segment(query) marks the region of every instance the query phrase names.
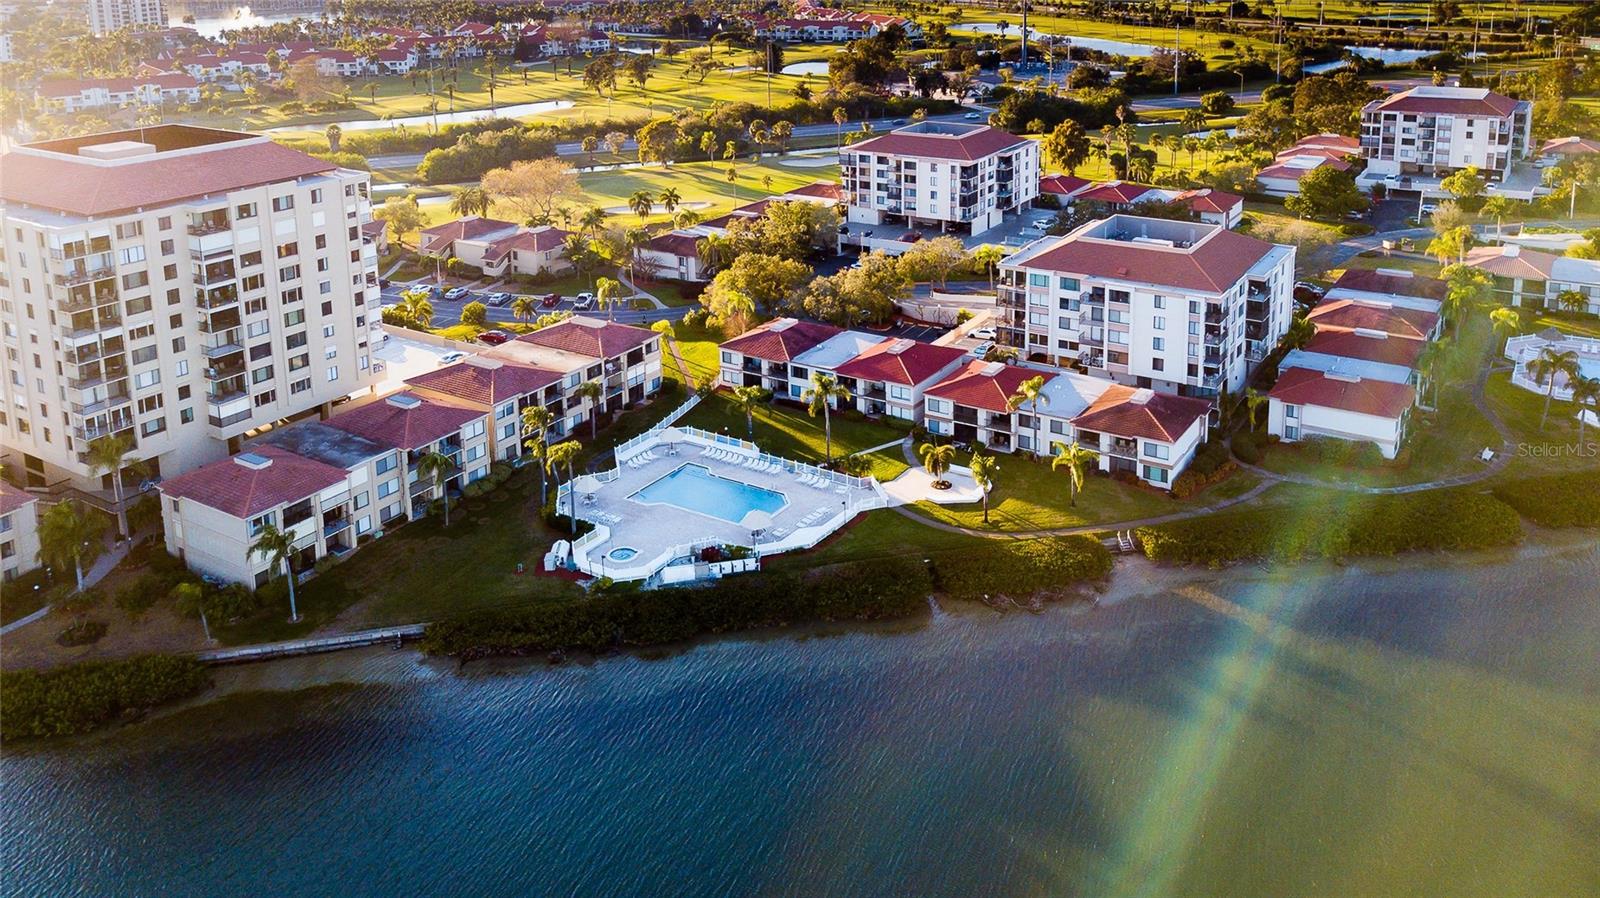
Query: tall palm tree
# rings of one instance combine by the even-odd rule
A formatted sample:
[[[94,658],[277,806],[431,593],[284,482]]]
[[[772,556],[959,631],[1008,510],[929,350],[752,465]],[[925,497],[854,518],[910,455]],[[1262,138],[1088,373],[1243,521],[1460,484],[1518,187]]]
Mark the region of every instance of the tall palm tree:
[[[1040,421],[1038,413],[1040,404],[1049,405],[1049,399],[1043,392],[1045,381],[1041,374],[1020,383],[1016,390],[1007,400],[1007,409],[1014,412],[1024,404],[1028,404],[1032,413],[1033,423],[1032,451],[1042,455],[1040,443]]]
[[[526,323],[531,323],[538,315],[538,305],[533,296],[521,295],[511,303],[511,310],[515,318]]]
[[[563,467],[568,473],[567,482],[571,483],[574,478],[573,466],[577,457],[581,452],[581,446],[576,440],[567,440],[550,446],[545,464],[547,471],[556,474],[559,482],[559,472]],[[573,518],[575,527],[575,508],[571,506],[569,499],[569,517]]]
[[[604,226],[607,213],[599,207],[590,206],[579,216],[578,221],[580,232],[591,236],[597,234]]]
[[[595,439],[598,418],[601,412],[601,402],[605,394],[604,385],[599,380],[587,380],[574,387],[571,395],[581,400],[588,400],[591,405],[589,417],[591,426],[591,442]]]
[[[1254,430],[1257,424],[1257,413],[1259,409],[1268,404],[1268,396],[1252,387],[1247,389],[1244,396],[1247,412],[1248,425],[1250,430]]]
[[[113,434],[94,439],[88,444],[87,455],[90,468],[98,474],[111,474],[113,496],[117,510],[118,535],[123,539],[129,538],[127,519],[123,504],[123,473],[126,469],[141,475],[148,468],[142,460],[128,458],[134,449],[133,441],[125,435]]]
[[[652,212],[655,204],[654,194],[650,190],[640,189],[631,194],[628,200],[629,207],[642,219],[648,219]]]
[[[528,405],[521,413],[521,434],[524,438],[523,444],[537,460],[541,461],[541,509],[547,499],[547,476],[542,463],[547,453],[549,429],[554,422],[555,416],[547,407],[540,405]]]
[[[1489,316],[1494,333],[1507,339],[1521,331],[1521,317],[1520,310],[1509,306],[1503,306],[1491,310]],[[1504,347],[1504,340],[1500,346]]]
[[[104,545],[100,538],[106,521],[74,500],[68,500],[55,504],[39,518],[38,533],[41,558],[53,567],[60,568],[73,567],[76,579],[75,593],[84,590],[84,566],[93,564],[104,551]]]
[[[924,468],[933,479],[933,486],[937,489],[949,488],[950,484],[943,477],[953,463],[956,451],[953,444],[938,444],[931,442],[924,442],[917,448],[918,456]]]
[[[341,143],[343,131],[342,127],[336,123],[332,123],[326,127],[324,132],[331,153],[340,153]]]
[[[1450,338],[1440,338],[1425,345],[1418,359],[1418,368],[1426,379],[1425,392],[1431,394],[1432,402],[1427,403],[1431,407],[1437,407],[1438,387],[1443,378],[1442,370],[1450,352],[1453,342]]]
[[[1065,468],[1069,471],[1069,504],[1075,508],[1077,494],[1082,491],[1089,466],[1099,458],[1098,453],[1085,447],[1075,440],[1069,444],[1054,443],[1055,452],[1051,465],[1052,471]]]
[[[1536,383],[1546,386],[1547,394],[1541,419],[1540,430],[1545,427],[1558,373],[1566,376],[1569,382],[1580,376],[1576,352],[1569,350],[1559,350],[1547,345],[1536,357],[1527,363],[1527,372]]]
[[[754,412],[771,397],[771,392],[758,385],[747,385],[733,389],[731,395],[735,405],[745,416],[747,420],[747,435],[753,436]]]
[[[171,593],[175,607],[179,614],[197,616],[202,624],[207,645],[213,642],[209,627],[206,610],[205,591],[199,583],[191,582],[183,582],[174,587]]]
[[[842,127],[849,119],[848,114],[842,105],[834,108],[832,115],[833,120],[836,125],[837,137],[837,146],[842,149],[843,135]]]
[[[300,621],[297,609],[293,563],[294,548],[292,535],[269,523],[263,526],[257,535],[256,541],[251,545],[249,553],[250,558],[260,555],[268,559],[269,569],[273,571],[273,579],[280,573],[287,575],[289,603],[291,612],[290,623]]]
[[[1588,378],[1580,375],[1571,381],[1570,386],[1572,393],[1571,401],[1574,403],[1579,426],[1578,442],[1580,447],[1584,446],[1586,412],[1590,410],[1600,410],[1600,378]]]
[[[595,295],[596,302],[600,307],[606,310],[608,320],[613,320],[615,307],[621,300],[622,284],[617,280],[606,277],[602,277],[597,280]]]
[[[1492,283],[1487,274],[1477,269],[1458,264],[1449,266],[1443,273],[1449,285],[1443,304],[1443,310],[1447,318],[1452,319],[1452,336],[1458,340],[1461,320],[1474,304],[1487,300],[1492,294]]]
[[[970,463],[970,468],[975,482],[981,491],[983,516],[983,521],[986,525],[989,521],[989,497],[995,483],[996,475],[998,471],[998,457],[994,455],[983,455],[975,452]]]
[[[810,386],[802,392],[801,401],[807,404],[809,416],[816,417],[819,413],[824,417],[825,440],[825,460],[831,464],[831,403],[835,400],[849,401],[852,397],[850,391],[831,376],[818,371],[813,371],[810,380]]]
[[[997,244],[984,244],[973,251],[973,261],[982,267],[988,277],[990,290],[994,290],[994,278],[1000,264],[1006,256],[1005,248]]]
[[[682,201],[680,192],[671,186],[662,190],[659,196],[658,200],[664,211],[670,215],[674,213],[678,206]]]
[[[1562,310],[1571,313],[1578,313],[1583,311],[1587,304],[1587,296],[1576,290],[1562,290],[1556,298],[1556,302]]]
[[[417,472],[419,477],[430,479],[434,488],[439,489],[443,504],[444,526],[449,527],[449,497],[444,485],[457,468],[449,456],[437,450],[428,452],[417,461]]]
[[[483,187],[474,185],[455,189],[450,204],[451,212],[459,217],[475,215],[486,215],[492,202],[490,195]]]

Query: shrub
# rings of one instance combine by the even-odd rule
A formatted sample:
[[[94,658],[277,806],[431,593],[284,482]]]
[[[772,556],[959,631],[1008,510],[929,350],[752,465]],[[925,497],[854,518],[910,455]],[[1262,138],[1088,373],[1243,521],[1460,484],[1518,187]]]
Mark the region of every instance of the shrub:
[[[108,627],[105,622],[96,620],[83,620],[66,628],[58,635],[56,640],[59,645],[66,647],[74,647],[92,644],[100,640],[107,631]]]
[[[1424,549],[1473,549],[1516,544],[1523,534],[1514,509],[1489,495],[1458,490],[1440,490],[1420,493],[1370,496],[1341,496],[1316,509],[1276,508],[1227,513],[1137,529],[1137,536],[1148,558],[1160,562],[1216,566],[1251,559],[1289,561],[1310,558],[1337,558],[1393,554]]]
[[[88,732],[123,715],[134,713],[197,694],[209,685],[210,679],[204,666],[194,658],[170,655],[145,655],[119,661],[81,664],[48,671],[23,670],[7,673],[0,689],[0,737],[8,740],[61,736]]]
[[[1262,451],[1253,433],[1249,432],[1239,432],[1232,437],[1231,444],[1233,455],[1246,464],[1259,464],[1262,459]]]
[[[114,603],[131,619],[137,619],[150,609],[156,602],[168,594],[176,584],[186,579],[183,572],[177,572],[169,570],[147,570],[115,592]]]
[[[1100,542],[1088,537],[1074,536],[997,542],[992,545],[935,553],[931,557],[935,582],[940,591],[956,600],[979,601],[991,596],[1005,596],[1016,599],[1047,593],[1084,581],[1101,579],[1110,574],[1113,561],[1109,552]]]
[[[1175,499],[1187,499],[1209,487],[1226,479],[1238,470],[1227,449],[1220,441],[1215,440],[1205,444],[1197,452],[1187,468],[1171,484],[1171,493]]]
[[[843,565],[800,573],[761,573],[718,581],[702,588],[676,587],[634,592],[598,589],[587,600],[514,611],[486,611],[430,624],[421,643],[425,652],[455,656],[461,659],[558,651],[597,651],[667,644],[701,635],[814,621],[901,619],[926,612],[932,585],[926,566],[910,559]]]
[[[1509,505],[1525,518],[1543,527],[1600,527],[1600,471],[1581,472],[1532,477],[1503,482],[1493,488],[1494,496]]]

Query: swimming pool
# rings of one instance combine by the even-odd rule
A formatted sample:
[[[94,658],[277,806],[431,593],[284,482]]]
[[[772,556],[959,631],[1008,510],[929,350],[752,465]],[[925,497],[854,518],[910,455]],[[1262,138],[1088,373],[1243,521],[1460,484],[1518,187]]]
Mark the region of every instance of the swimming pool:
[[[630,497],[639,502],[665,504],[737,524],[752,510],[760,510],[772,514],[783,508],[787,500],[782,493],[714,475],[703,465],[686,464],[645,486]]]

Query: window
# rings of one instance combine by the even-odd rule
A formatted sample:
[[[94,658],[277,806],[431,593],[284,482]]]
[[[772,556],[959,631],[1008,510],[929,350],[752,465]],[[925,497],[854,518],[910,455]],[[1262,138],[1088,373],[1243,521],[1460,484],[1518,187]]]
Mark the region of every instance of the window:
[[[175,254],[175,242],[171,239],[165,239],[160,242],[160,251],[163,256],[169,256]]]
[[[331,360],[337,357],[338,350],[337,346],[330,345],[330,346],[325,347],[325,360]]]
[[[1039,273],[1030,273],[1028,276],[1028,283],[1030,287],[1049,287],[1049,279],[1048,275]]]
[[[1062,276],[1058,281],[1060,289],[1070,291],[1077,291],[1081,289],[1081,283],[1079,279]]]
[[[1299,418],[1298,405],[1285,405],[1285,416],[1287,419],[1294,420]]]
[[[246,332],[247,336],[252,338],[266,335],[270,330],[270,326],[269,321],[261,320],[251,322],[246,325]]]
[[[1153,308],[1160,310],[1164,310],[1166,307],[1166,301],[1165,297],[1156,294],[1153,298]]]
[[[313,188],[310,193],[310,201],[314,204],[322,202],[323,196],[323,192],[321,188]]]
[[[165,419],[159,417],[142,423],[140,428],[141,436],[148,437],[157,434],[166,430],[166,424]]]
[[[1143,478],[1148,481],[1156,483],[1167,483],[1169,478],[1170,473],[1167,469],[1148,465],[1143,466]]]
[[[273,377],[273,368],[270,364],[251,371],[251,380],[252,384],[259,384],[269,380]]]
[[[949,414],[949,401],[931,397],[926,400],[926,407],[928,412],[938,414]]]
[[[177,377],[186,377],[189,373],[189,361],[186,359],[179,359],[175,365],[175,372]]]
[[[122,288],[126,290],[132,290],[147,286],[149,282],[148,272],[144,271],[139,271],[122,275],[121,280]]]
[[[391,454],[380,457],[375,466],[376,473],[380,475],[394,469],[397,465],[396,456]]]
[[[398,491],[399,485],[399,478],[391,478],[384,481],[379,484],[377,494],[380,499],[387,497]]]
[[[252,203],[238,205],[235,210],[235,219],[245,219],[254,218],[257,213],[256,204]]]
[[[364,491],[356,495],[352,504],[355,510],[361,510],[367,507],[370,503],[370,495]]]
[[[300,370],[309,366],[309,358],[308,354],[301,353],[290,358],[288,367],[290,371]]]
[[[307,391],[311,388],[311,382],[310,378],[304,378],[299,380],[292,382],[290,386],[291,395],[298,394]]]
[[[170,230],[172,226],[172,216],[161,216],[158,220],[158,228],[162,231]]]
[[[126,308],[126,315],[131,316],[136,315],[151,311],[152,305],[150,297],[146,296],[128,300],[125,304]]]
[[[888,391],[890,398],[900,401],[910,401],[912,397],[910,388],[902,385],[891,385]]]
[[[298,246],[297,242],[290,242],[276,246],[276,254],[278,259],[284,259],[298,255]]]
[[[1164,359],[1160,358],[1154,358],[1152,361],[1152,369],[1156,371],[1164,371]]]
[[[1143,445],[1143,454],[1148,457],[1166,461],[1169,457],[1170,448],[1167,444],[1149,441],[1145,441]]]
[[[279,281],[285,281],[294,280],[300,277],[299,265],[290,265],[279,269]]]
[[[1157,352],[1164,351],[1165,347],[1165,340],[1161,337],[1152,337],[1152,349]]]
[[[485,431],[485,425],[483,419],[478,419],[469,423],[462,429],[463,439],[470,440],[482,436]]]
[[[269,512],[251,519],[248,523],[249,534],[253,537],[259,535],[264,528],[268,526],[275,526],[275,512]]]
[[[304,323],[305,319],[304,311],[299,309],[289,311],[284,314],[284,323],[285,327],[293,327]]]
[[[329,366],[326,371],[326,377],[329,382],[337,381],[339,377],[339,366]]]
[[[282,212],[294,209],[294,198],[291,194],[273,198],[272,203],[272,210],[275,212]]]
[[[1165,316],[1154,316],[1152,325],[1154,330],[1165,330]]]
[[[158,410],[163,407],[164,401],[164,397],[158,393],[147,397],[141,398],[138,402],[138,409],[140,414],[146,414]]]
[[[180,410],[180,423],[186,424],[194,422],[194,412],[192,408],[185,408]]]
[[[251,251],[240,255],[240,267],[250,267],[259,266],[262,262],[262,255],[260,251]]]
[[[160,370],[152,370],[136,374],[133,379],[136,388],[144,388],[154,386],[160,382]]]

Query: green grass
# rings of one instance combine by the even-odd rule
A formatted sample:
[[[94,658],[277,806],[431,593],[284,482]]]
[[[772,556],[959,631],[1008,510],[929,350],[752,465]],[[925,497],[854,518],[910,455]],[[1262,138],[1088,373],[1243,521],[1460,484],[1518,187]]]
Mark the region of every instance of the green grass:
[[[1600,467],[1600,457],[1578,450],[1578,427],[1574,404],[1557,399],[1550,401],[1548,419],[1542,428],[1540,423],[1545,407],[1545,396],[1512,384],[1507,372],[1498,372],[1490,376],[1486,386],[1486,398],[1489,406],[1512,431],[1516,440],[1513,461],[1504,476],[1513,477],[1562,472]],[[1590,444],[1590,452],[1600,439],[1600,432],[1591,427],[1585,429],[1584,440]]]
[[[1600,317],[1562,312],[1541,311],[1524,317],[1524,327],[1529,332],[1536,332],[1548,327],[1555,327],[1566,333],[1591,338],[1600,338]]]
[[[1377,467],[1343,467],[1322,462],[1312,451],[1301,445],[1279,443],[1266,451],[1260,467],[1278,473],[1312,476],[1325,482],[1368,486],[1392,486],[1425,482],[1471,472],[1483,466],[1477,455],[1486,447],[1498,447],[1500,439],[1492,424],[1472,404],[1469,387],[1445,391],[1440,398],[1438,411],[1432,414],[1413,409],[1407,440],[1399,458]]]
[[[753,437],[744,416],[726,393],[719,392],[707,398],[683,419],[682,423],[714,432],[722,432],[743,439],[751,439],[765,451],[788,458],[821,463],[825,457],[823,419],[810,417],[804,408],[788,402],[779,402],[759,408],[754,416]],[[837,458],[904,438],[908,430],[864,418],[857,413],[835,411],[831,418],[833,458]],[[895,446],[870,454],[871,474],[881,480],[891,480],[909,467]]]
[[[879,559],[986,544],[985,538],[949,532],[929,527],[889,509],[870,512],[856,520],[854,524],[811,551],[774,557],[763,561],[766,567],[781,569],[787,567],[807,568],[837,563]]]
[[[719,375],[719,356],[718,343],[724,338],[717,329],[700,326],[692,326],[684,322],[674,324],[674,334],[678,352],[693,379],[697,384],[716,381]],[[664,363],[665,377],[679,381],[683,378],[676,364]]]

